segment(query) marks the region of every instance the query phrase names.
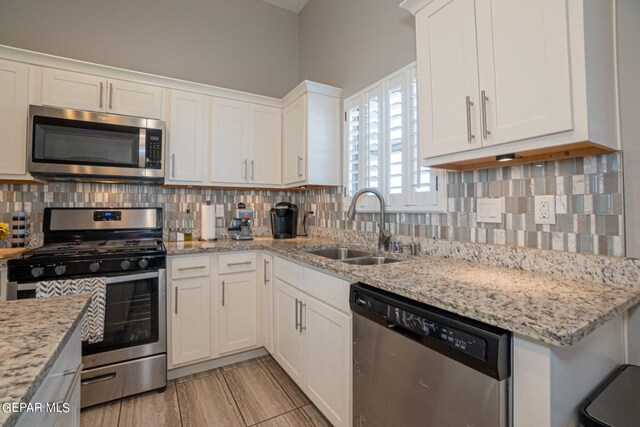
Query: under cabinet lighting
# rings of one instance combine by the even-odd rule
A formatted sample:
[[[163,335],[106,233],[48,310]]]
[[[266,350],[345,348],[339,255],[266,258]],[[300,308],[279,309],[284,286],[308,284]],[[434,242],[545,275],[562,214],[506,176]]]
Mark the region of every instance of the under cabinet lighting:
[[[507,154],[496,156],[496,161],[503,162],[511,161],[516,159],[516,157],[515,153],[510,153],[508,154]]]

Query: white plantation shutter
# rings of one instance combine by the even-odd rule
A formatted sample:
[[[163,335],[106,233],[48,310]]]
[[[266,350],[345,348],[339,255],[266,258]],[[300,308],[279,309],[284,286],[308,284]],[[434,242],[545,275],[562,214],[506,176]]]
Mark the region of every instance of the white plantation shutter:
[[[444,211],[444,193],[435,183],[438,178],[442,179],[443,173],[420,165],[420,149],[418,141],[418,123],[417,84],[415,64],[404,68],[345,101],[345,183],[349,199],[360,188],[371,187],[379,189],[385,196],[389,211]],[[361,197],[357,208],[362,211],[377,211],[378,207],[377,197]]]

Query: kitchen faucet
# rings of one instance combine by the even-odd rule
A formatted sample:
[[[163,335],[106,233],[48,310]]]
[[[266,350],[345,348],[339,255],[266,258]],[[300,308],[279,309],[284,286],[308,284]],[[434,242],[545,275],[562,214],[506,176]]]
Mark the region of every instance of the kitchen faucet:
[[[356,192],[352,199],[350,206],[347,213],[347,218],[353,220],[356,214],[356,204],[359,197],[367,192],[373,194],[379,199],[380,207],[380,221],[378,224],[379,231],[378,244],[379,249],[389,250],[390,242],[392,235],[390,231],[385,228],[385,202],[381,193],[376,188],[365,188]]]

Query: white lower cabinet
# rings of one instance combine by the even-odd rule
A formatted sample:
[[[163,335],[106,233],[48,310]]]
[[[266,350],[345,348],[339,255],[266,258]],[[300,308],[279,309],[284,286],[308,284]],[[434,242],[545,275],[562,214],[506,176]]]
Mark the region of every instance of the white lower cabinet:
[[[219,312],[219,349],[221,354],[247,349],[258,345],[257,317],[258,305],[256,278],[256,271],[245,272],[229,274],[220,276],[220,290],[221,294]]]
[[[258,297],[259,305],[258,316],[259,340],[268,352],[273,353],[273,326],[274,322],[273,315],[274,309],[273,286],[273,256],[264,253],[258,254]]]
[[[24,412],[17,421],[17,427],[43,426],[66,427],[80,427],[80,381],[82,369],[81,358],[81,345],[80,324],[78,324],[71,337],[56,360],[50,372],[44,379],[31,400],[32,403],[38,403],[43,405],[43,411]]]
[[[169,313],[171,334],[169,363],[173,366],[204,360],[211,356],[211,309],[210,292],[211,288],[210,267],[210,255],[199,256],[183,256],[170,258],[170,289],[167,306]]]
[[[334,426],[349,426],[351,419],[351,314],[348,308],[349,282],[276,258],[274,298],[274,350],[273,355],[276,360]],[[302,280],[292,283],[287,283],[284,278],[299,277],[302,269]]]

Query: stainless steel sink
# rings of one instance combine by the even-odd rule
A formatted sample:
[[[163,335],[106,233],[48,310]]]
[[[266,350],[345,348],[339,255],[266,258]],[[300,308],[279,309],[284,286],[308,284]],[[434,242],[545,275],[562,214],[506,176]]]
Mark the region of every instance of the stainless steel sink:
[[[398,259],[390,258],[379,256],[367,256],[361,257],[340,260],[343,262],[348,264],[359,265],[378,265],[403,261],[404,260]]]
[[[312,250],[308,250],[305,252],[312,254],[335,260],[344,260],[350,258],[370,257],[373,255],[372,253],[348,248],[344,247],[333,247],[329,248],[320,249]]]

